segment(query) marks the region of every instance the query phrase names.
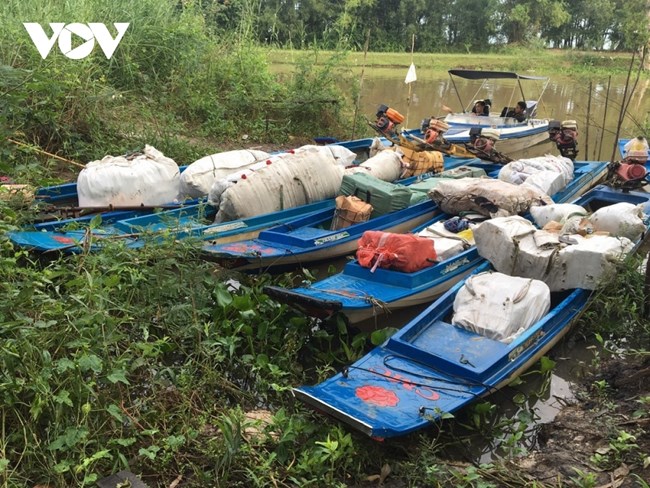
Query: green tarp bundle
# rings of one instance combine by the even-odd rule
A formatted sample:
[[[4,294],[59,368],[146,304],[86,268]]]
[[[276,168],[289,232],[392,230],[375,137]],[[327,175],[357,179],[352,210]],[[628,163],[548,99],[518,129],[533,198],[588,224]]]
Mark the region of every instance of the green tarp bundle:
[[[427,193],[431,189],[435,187],[443,180],[447,178],[458,179],[468,177],[473,177],[477,178],[487,175],[483,169],[466,166],[460,166],[460,167],[445,171],[435,177],[425,179],[420,182],[408,186],[412,193],[410,205],[412,205],[428,199]]]
[[[349,175],[344,175],[339,193],[346,196],[353,195],[371,204],[373,208],[372,218],[394,211],[404,209],[410,205],[412,193],[408,187],[383,181],[368,174],[362,173],[357,173]]]

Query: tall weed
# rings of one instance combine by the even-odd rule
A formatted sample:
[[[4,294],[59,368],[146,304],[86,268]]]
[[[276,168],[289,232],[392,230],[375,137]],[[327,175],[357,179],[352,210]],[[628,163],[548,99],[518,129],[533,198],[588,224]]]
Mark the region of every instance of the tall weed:
[[[14,174],[21,174],[17,167],[38,156],[41,164],[50,160],[41,150],[83,163],[110,154],[119,154],[141,148],[144,143],[151,143],[152,134],[165,135],[162,144],[179,151],[166,154],[185,163],[201,149],[203,155],[211,151],[199,140],[210,140],[212,145],[245,138],[250,142],[286,142],[293,136],[312,136],[318,132],[336,133],[342,117],[343,94],[336,90],[335,66],[331,62],[317,70],[308,58],[288,84],[270,73],[266,51],[250,42],[251,35],[225,35],[206,22],[208,10],[198,2],[175,2],[171,0],[132,2],[124,0],[101,4],[87,0],[72,0],[63,4],[56,2],[11,2],[0,5],[0,14],[6,26],[0,33],[0,120],[0,147]],[[22,22],[40,22],[49,34],[48,22],[103,22],[112,29],[112,22],[130,22],[129,27],[111,59],[106,59],[97,46],[90,56],[81,60],[70,60],[60,53],[56,44],[45,61],[41,58],[23,26]],[[32,151],[7,140],[9,138],[30,145],[38,151]]]

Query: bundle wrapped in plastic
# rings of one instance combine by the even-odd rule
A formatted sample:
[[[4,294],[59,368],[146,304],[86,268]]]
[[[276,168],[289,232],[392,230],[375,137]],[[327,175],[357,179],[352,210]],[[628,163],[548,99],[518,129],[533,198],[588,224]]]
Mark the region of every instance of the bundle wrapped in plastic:
[[[568,203],[555,203],[551,205],[532,207],[530,212],[537,226],[541,228],[545,226],[550,222],[554,221],[560,223],[568,217],[575,215],[586,216],[588,212],[580,205]]]
[[[377,267],[398,270],[409,274],[433,265],[437,257],[433,240],[410,234],[400,234],[377,231],[365,231],[358,243],[357,258],[360,265],[369,268],[374,272]]]
[[[548,195],[552,195],[564,189],[573,178],[574,169],[573,162],[568,158],[560,156],[546,155],[540,157],[516,160],[505,165],[500,171],[498,177],[500,179],[518,185],[527,185],[539,189]]]
[[[442,181],[428,192],[428,196],[439,205],[444,212],[454,215],[468,211],[475,212],[492,217],[513,215],[526,212],[535,205],[548,205],[553,203],[550,197],[542,191],[535,188],[515,185],[504,181],[485,178],[464,178],[456,180],[452,179]]]
[[[487,220],[474,228],[474,237],[479,254],[491,262],[497,271],[516,276],[540,279],[548,285],[551,291],[557,291],[576,288],[595,289],[604,276],[615,272],[617,262],[633,248],[633,243],[627,238],[602,235],[585,236],[574,234],[561,238],[560,234],[536,229],[532,223],[518,216]]]
[[[250,150],[233,150],[206,156],[189,165],[182,173],[180,179],[180,195],[192,198],[197,198],[207,196],[214,182],[231,174],[236,170],[246,169],[262,159],[267,159],[270,155],[264,151]]]
[[[439,173],[443,171],[444,162],[444,158],[442,153],[438,151],[417,151],[401,146],[397,146],[394,151],[400,155],[403,169],[401,177],[404,178],[421,175],[427,173]]]
[[[166,157],[162,153],[151,146],[146,145],[142,153],[137,153],[127,156],[105,156],[102,160],[89,162],[83,170],[78,174],[77,185],[79,203],[80,207],[98,207],[113,206],[117,207],[132,206],[152,206],[170,203],[177,201],[178,197],[180,178],[179,168],[175,161]]]
[[[391,182],[399,179],[402,170],[400,156],[393,151],[387,150],[379,152],[374,156],[357,166],[354,166],[346,169],[346,174],[365,173],[384,181]]]
[[[345,167],[354,161],[355,153],[341,146],[320,146],[310,145],[301,147],[293,151],[273,156],[242,171],[234,173],[226,178],[215,181],[210,191],[209,202],[219,208],[215,221],[223,222],[291,208],[309,203],[335,197],[340,187]]]
[[[452,323],[492,339],[508,343],[542,318],[550,310],[550,291],[548,286],[539,280],[516,277],[500,273],[487,272],[470,276],[456,294],[453,307],[454,311]]]
[[[596,231],[604,231],[618,237],[626,237],[634,241],[638,240],[646,229],[644,221],[644,216],[643,207],[625,202],[620,202],[616,204],[600,208],[591,215],[589,219]]]

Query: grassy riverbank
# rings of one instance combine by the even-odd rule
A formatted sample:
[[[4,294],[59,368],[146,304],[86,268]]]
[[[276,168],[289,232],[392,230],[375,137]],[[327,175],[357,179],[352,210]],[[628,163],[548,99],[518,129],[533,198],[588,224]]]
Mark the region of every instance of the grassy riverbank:
[[[535,412],[528,408],[509,418],[487,400],[427,432],[384,445],[368,439],[294,402],[290,387],[320,381],[364,353],[373,343],[371,335],[350,330],[341,321],[319,324],[271,300],[261,290],[266,283],[286,285],[310,278],[308,270],[278,277],[234,275],[201,260],[198,242],[167,242],[135,251],[110,242],[102,253],[40,258],[13,247],[5,235],[33,219],[34,211],[17,201],[0,202],[0,487],[94,486],[98,479],[126,468],[140,474],[150,486],[207,487],[384,486],[526,486],[525,471],[515,471],[507,464],[529,451],[528,434],[534,427]],[[217,39],[199,12],[170,1],[118,1],[103,5],[85,0],[70,0],[64,6],[28,1],[0,5],[4,28],[0,34],[0,173],[22,183],[41,184],[74,178],[79,168],[60,158],[83,163],[111,154],[123,154],[152,144],[182,165],[223,149],[272,144],[274,148],[295,146],[317,134],[337,134],[350,125],[355,89],[342,93],[340,79],[357,82],[363,53],[278,51],[253,45],[243,34]],[[625,72],[630,55],[509,49],[495,54],[419,54],[414,57],[421,77],[428,70],[443,72],[452,67],[512,70],[535,74]],[[74,14],[77,21],[111,22],[119,15],[134,20],[133,35],[126,36],[110,62],[96,53],[84,60],[69,60],[56,51],[43,61],[25,34],[21,21],[40,21]],[[639,355],[648,355],[648,326],[640,311],[643,283],[636,269],[627,269],[591,309],[580,329],[591,336],[595,319],[609,327],[600,329],[602,336],[633,340]],[[582,464],[574,486],[589,486],[591,471],[604,478],[614,463],[623,461],[643,475],[643,450],[626,435],[603,432],[602,441],[615,446],[588,469]],[[456,457],[478,441],[501,446],[504,462],[487,466]],[[368,53],[367,65],[407,68],[411,54]],[[625,412],[647,423],[647,393],[636,393],[640,412]],[[611,389],[598,378],[603,410],[612,400]],[[626,424],[622,432],[639,436],[643,425]],[[538,481],[536,487],[552,486],[550,481]],[[569,486],[566,475],[556,486]]]

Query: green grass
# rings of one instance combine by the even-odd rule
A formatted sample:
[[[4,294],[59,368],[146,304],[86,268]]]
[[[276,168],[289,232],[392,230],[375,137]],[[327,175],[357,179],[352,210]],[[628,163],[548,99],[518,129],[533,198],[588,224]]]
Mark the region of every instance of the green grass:
[[[627,73],[631,57],[631,53],[605,52],[589,52],[569,50],[551,50],[518,48],[510,47],[496,53],[465,54],[451,53],[413,53],[383,53],[369,52],[366,56],[365,65],[374,68],[407,68],[413,60],[417,67],[432,71],[437,76],[452,68],[516,71],[522,73],[547,75],[561,73],[565,74],[608,73]],[[270,63],[293,64],[304,54],[300,51],[282,50],[272,50],[269,54]],[[364,55],[360,52],[349,52],[342,63],[349,68],[361,68],[364,63]],[[322,52],[321,56],[325,57],[332,53]]]

